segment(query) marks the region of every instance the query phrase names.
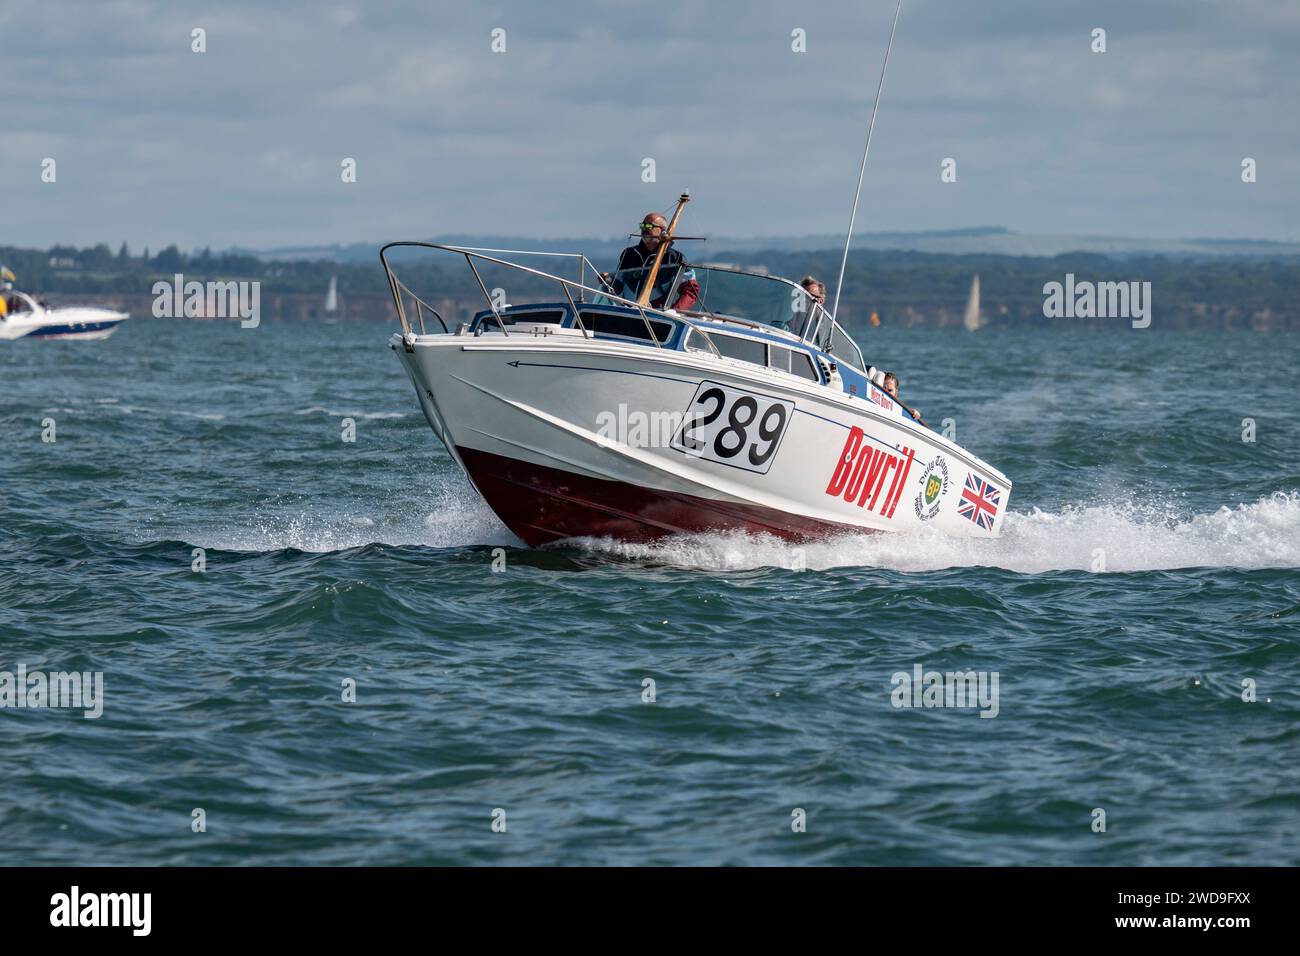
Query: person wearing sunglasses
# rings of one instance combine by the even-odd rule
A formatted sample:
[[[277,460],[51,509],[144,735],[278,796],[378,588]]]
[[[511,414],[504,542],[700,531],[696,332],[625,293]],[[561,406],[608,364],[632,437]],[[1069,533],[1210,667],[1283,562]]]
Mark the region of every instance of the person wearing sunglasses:
[[[826,294],[824,284],[812,276],[807,276],[800,281],[802,287],[808,294],[813,299],[820,305],[824,306]]]
[[[635,300],[644,285],[667,228],[667,220],[661,213],[652,212],[645,215],[639,226],[640,242],[623,250],[615,274],[603,273],[601,277],[614,295]],[[662,309],[678,273],[682,273],[673,310],[688,310],[694,306],[699,297],[699,284],[684,257],[670,242],[664,253],[650,301],[651,308]]]

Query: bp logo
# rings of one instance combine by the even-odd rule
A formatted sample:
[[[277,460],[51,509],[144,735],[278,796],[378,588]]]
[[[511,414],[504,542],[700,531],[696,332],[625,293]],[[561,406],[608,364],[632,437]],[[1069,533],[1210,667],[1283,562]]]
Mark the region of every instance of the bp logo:
[[[928,521],[938,513],[941,497],[946,494],[950,486],[949,470],[945,459],[941,456],[937,456],[922,470],[923,480],[922,487],[914,500],[914,510],[919,520]]]

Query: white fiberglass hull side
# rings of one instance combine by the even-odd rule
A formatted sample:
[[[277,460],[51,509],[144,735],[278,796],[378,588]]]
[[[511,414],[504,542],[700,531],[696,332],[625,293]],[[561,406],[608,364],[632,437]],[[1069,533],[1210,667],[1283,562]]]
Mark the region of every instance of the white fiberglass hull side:
[[[14,340],[23,338],[100,340],[108,338],[122,322],[129,318],[127,313],[104,309],[84,307],[71,307],[59,309],[17,312],[0,321],[0,340]]]
[[[397,335],[392,343],[413,381],[429,423],[505,523],[531,544],[584,534],[638,538],[679,531],[739,527],[798,537],[852,530],[901,531],[932,524],[955,536],[997,536],[1012,490],[1006,476],[943,437],[880,405],[797,377],[700,352],[682,352],[569,335],[488,335],[429,335],[414,337],[410,353]]]

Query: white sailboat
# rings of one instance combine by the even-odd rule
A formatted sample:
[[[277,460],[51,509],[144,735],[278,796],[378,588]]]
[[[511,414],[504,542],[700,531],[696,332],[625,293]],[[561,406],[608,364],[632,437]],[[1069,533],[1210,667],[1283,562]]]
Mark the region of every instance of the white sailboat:
[[[963,318],[963,324],[966,329],[973,332],[982,327],[985,323],[980,313],[980,287],[978,273],[973,279]]]
[[[330,282],[325,302],[324,309],[325,313],[330,316],[336,315],[338,310],[337,277],[332,275]]]

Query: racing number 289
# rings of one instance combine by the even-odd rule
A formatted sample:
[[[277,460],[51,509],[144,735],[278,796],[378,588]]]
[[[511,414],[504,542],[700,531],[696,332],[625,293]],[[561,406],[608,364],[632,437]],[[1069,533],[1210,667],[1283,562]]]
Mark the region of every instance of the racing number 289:
[[[688,454],[762,473],[766,472],[778,447],[791,413],[792,403],[741,391],[705,381],[700,387],[687,411],[682,427],[673,445]]]

